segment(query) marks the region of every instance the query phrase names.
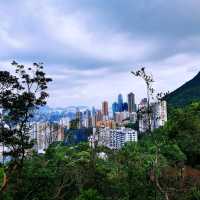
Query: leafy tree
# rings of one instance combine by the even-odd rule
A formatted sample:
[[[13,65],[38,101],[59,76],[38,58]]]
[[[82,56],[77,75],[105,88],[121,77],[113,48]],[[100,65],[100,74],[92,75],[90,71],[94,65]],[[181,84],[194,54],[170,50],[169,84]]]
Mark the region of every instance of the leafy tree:
[[[134,123],[130,123],[124,125],[126,126],[124,127],[129,128],[139,131],[139,122],[138,120]]]
[[[0,71],[0,105],[1,111],[0,119],[1,123],[0,132],[0,143],[8,149],[3,155],[9,156],[13,160],[9,164],[6,173],[6,180],[2,188],[2,191],[6,189],[8,181],[14,170],[18,170],[23,167],[23,163],[26,155],[28,155],[28,150],[32,147],[34,143],[30,138],[30,120],[33,116],[34,111],[41,106],[45,105],[48,95],[47,91],[47,86],[51,79],[46,77],[46,75],[43,71],[43,63],[33,63],[33,67],[27,67],[18,63],[13,60],[12,65],[16,72],[12,74],[7,71]]]
[[[96,153],[94,171],[92,171],[91,164],[91,149],[87,143],[81,143],[77,145],[65,146],[62,144],[52,144],[47,150],[45,155],[33,155],[31,159],[24,160],[24,168],[22,172],[22,178],[19,184],[17,191],[14,190],[16,182],[17,174],[13,174],[8,187],[7,193],[4,194],[3,199],[17,200],[19,199],[62,200],[66,199],[73,200],[82,199],[127,200],[131,199],[146,200],[154,200],[152,199],[162,200],[166,199],[164,194],[168,194],[169,199],[182,200],[187,196],[189,200],[198,195],[198,184],[190,179],[182,179],[176,167],[176,158],[180,163],[184,157],[175,143],[170,143],[167,137],[167,135],[163,134],[164,128],[151,135],[147,135],[141,139],[138,143],[131,142],[126,144],[121,150],[117,151],[107,150],[100,147],[96,148]],[[106,159],[99,158],[98,153],[103,151],[108,152]],[[158,147],[151,141],[156,140]],[[177,171],[177,174],[173,173]]]
[[[0,187],[3,183],[4,175],[4,171],[3,167],[0,167]]]
[[[75,200],[103,200],[101,196],[100,196],[96,190],[90,189],[89,190],[85,190],[81,191],[81,192],[80,196]]]
[[[166,132],[171,140],[175,140],[178,145],[182,151],[186,154],[187,158],[187,163],[193,166],[198,165],[200,165],[200,103],[194,103],[189,106],[183,109],[176,109],[170,119],[167,123],[166,128]]]
[[[134,143],[127,143],[119,152],[117,156],[117,161],[119,168],[118,168],[120,176],[119,176],[121,184],[122,189],[122,196],[124,192],[126,198],[129,199],[143,199],[148,196],[151,200],[154,193],[154,189],[149,182],[147,177],[148,173],[149,164],[151,160],[151,158],[150,154],[141,152],[140,150],[140,146],[138,144]]]

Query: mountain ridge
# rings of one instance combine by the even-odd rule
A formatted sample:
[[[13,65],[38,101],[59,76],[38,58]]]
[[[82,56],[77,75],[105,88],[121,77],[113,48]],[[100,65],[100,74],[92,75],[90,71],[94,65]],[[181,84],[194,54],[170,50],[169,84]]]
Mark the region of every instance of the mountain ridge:
[[[188,81],[178,88],[164,97],[164,98],[167,102],[170,107],[182,107],[187,105],[195,101],[200,101],[200,71],[199,71],[196,76],[195,76],[190,80]]]

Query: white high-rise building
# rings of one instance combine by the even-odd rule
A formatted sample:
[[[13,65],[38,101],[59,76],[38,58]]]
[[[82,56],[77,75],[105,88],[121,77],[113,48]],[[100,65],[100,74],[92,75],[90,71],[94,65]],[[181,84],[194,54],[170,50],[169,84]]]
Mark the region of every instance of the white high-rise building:
[[[98,135],[99,133],[98,140],[99,140],[98,143],[100,145],[107,146],[108,148],[115,149],[119,149],[127,142],[132,141],[137,142],[138,138],[137,130],[136,132],[135,130],[123,127],[122,127],[118,129],[112,129],[108,128],[100,129]]]
[[[162,101],[154,103],[152,105],[152,119],[151,126],[152,130],[156,128],[159,128],[160,126],[164,126],[164,125],[167,120],[167,105],[166,101]]]
[[[71,119],[67,117],[63,117],[65,118],[61,118],[59,122],[59,125],[63,127],[66,127],[68,130],[70,126],[70,123]]]
[[[143,99],[139,105],[139,110],[141,111],[139,115],[139,128],[140,132],[145,132],[148,130],[149,126],[149,120],[150,122],[152,132],[153,130],[162,126],[164,126],[164,125],[167,120],[167,105],[166,101],[164,101],[154,102],[150,104],[150,111],[151,109],[150,116],[150,120],[148,119],[147,108],[147,101],[144,101]]]
[[[31,138],[32,140],[33,138],[36,142],[35,146],[34,144],[34,149],[39,153],[44,153],[44,152],[48,147],[48,146],[54,142],[59,141],[63,141],[64,139],[64,131],[63,127],[57,124],[50,124],[45,122],[43,123],[36,123],[32,125],[32,129],[30,130]]]

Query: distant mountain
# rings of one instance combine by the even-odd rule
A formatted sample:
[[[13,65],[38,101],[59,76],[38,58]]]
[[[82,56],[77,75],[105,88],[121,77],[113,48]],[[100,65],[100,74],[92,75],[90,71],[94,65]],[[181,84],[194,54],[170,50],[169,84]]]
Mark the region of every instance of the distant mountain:
[[[38,122],[42,122],[46,121],[53,122],[58,122],[61,120],[59,119],[65,118],[74,119],[77,109],[81,111],[88,109],[88,107],[84,106],[76,106],[78,107],[73,106],[62,108],[52,108],[48,106],[44,106],[37,110],[36,111],[34,115],[33,121]]]
[[[200,71],[194,78],[187,82],[177,89],[166,96],[165,99],[170,107],[182,107],[187,105],[195,101],[200,101]]]

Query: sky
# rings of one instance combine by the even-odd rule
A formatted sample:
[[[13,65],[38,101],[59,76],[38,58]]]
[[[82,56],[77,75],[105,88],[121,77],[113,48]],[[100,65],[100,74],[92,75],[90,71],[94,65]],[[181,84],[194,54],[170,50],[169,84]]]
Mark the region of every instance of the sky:
[[[200,0],[94,0],[44,0],[40,1],[32,0],[0,0],[0,70],[10,70],[10,64],[13,59],[20,63],[28,65],[34,62],[43,62],[45,67],[44,70],[53,80],[49,87],[50,96],[48,100],[48,104],[53,107],[79,106],[80,105],[100,107],[102,101],[107,100],[110,104],[117,99],[117,94],[122,93],[125,101],[128,93],[135,92],[137,104],[145,94],[145,89],[143,81],[133,76],[130,72],[145,66],[147,71],[153,75],[155,81],[154,86],[158,92],[163,91],[172,91],[197,74],[200,70]]]

